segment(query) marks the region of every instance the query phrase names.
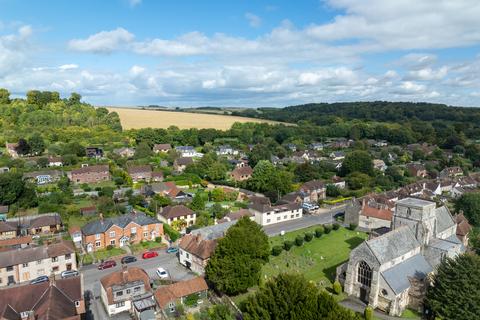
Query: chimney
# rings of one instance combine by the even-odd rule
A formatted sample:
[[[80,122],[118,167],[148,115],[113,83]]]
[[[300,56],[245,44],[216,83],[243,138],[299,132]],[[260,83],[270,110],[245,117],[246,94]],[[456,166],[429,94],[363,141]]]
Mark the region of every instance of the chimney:
[[[127,266],[126,264],[122,264],[122,276],[124,283],[128,282],[128,271]]]
[[[56,282],[55,278],[55,274],[53,271],[50,276],[50,286],[54,286],[55,284],[55,280]]]
[[[100,222],[103,224],[104,220],[103,213],[99,213]]]

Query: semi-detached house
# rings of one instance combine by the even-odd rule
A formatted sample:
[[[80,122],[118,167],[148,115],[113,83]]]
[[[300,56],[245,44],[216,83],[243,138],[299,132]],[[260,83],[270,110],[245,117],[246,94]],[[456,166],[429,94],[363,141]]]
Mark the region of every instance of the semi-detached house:
[[[110,181],[109,165],[95,165],[93,166],[87,166],[71,171],[70,176],[71,181],[75,183],[96,183],[104,181]]]
[[[249,208],[255,216],[255,222],[262,226],[267,225],[289,221],[301,218],[303,214],[303,210],[301,204],[297,203],[292,203],[281,205],[271,206],[262,204],[254,203],[250,205],[249,204]]]
[[[82,242],[88,252],[105,248],[110,245],[116,247],[122,247],[131,243],[138,243],[144,240],[153,241],[156,237],[163,236],[163,225],[156,219],[139,212],[122,215],[117,217],[104,219],[103,216],[98,220],[86,224],[82,229]]]

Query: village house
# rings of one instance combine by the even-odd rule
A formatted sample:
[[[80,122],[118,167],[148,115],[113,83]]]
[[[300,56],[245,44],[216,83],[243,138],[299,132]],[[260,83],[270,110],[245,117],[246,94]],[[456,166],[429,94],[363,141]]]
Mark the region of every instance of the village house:
[[[469,239],[469,235],[472,229],[472,227],[461,211],[460,213],[455,215],[454,219],[457,225],[456,234],[458,238],[462,243],[465,247],[468,247]]]
[[[340,161],[345,159],[345,152],[341,151],[332,151],[329,156],[331,160],[336,161]]]
[[[379,159],[375,159],[371,162],[373,162],[373,165],[374,169],[378,170],[382,172],[384,172],[387,168],[387,166],[383,160]]]
[[[261,204],[254,203],[249,205],[249,209],[251,210],[255,217],[255,222],[262,226],[267,225],[289,221],[301,218],[303,214],[303,210],[301,204],[295,203],[285,204],[273,206]]]
[[[285,143],[285,148],[293,152],[296,152],[298,148],[296,147],[298,146],[292,143],[287,143],[286,145]]]
[[[406,168],[411,176],[413,177],[417,177],[424,178],[428,176],[427,170],[426,169],[424,165],[419,163],[410,163],[406,165]]]
[[[316,143],[312,143],[307,147],[310,149],[316,151],[321,151],[325,148],[324,147],[323,143],[315,142]]]
[[[151,174],[151,181],[155,182],[159,182],[163,181],[164,177],[164,175],[162,171],[153,171]]]
[[[108,274],[100,279],[101,289],[101,298],[109,317],[124,312],[129,312],[135,315],[139,320],[139,314],[146,310],[151,310],[155,309],[155,302],[148,274],[143,269],[136,267],[127,268],[125,265],[121,270]]]
[[[191,196],[176,186],[175,182],[171,181],[166,182],[152,183],[153,184],[141,186],[141,193],[147,196],[151,196],[156,194],[167,197],[175,201],[183,201],[191,197]]]
[[[82,244],[82,235],[81,228],[78,226],[73,226],[69,228],[68,232],[72,239],[72,241],[77,248],[81,248]]]
[[[163,208],[160,208],[157,216],[159,220],[168,224],[171,225],[173,221],[184,220],[187,226],[195,224],[196,218],[196,213],[189,208],[183,205],[170,205]]]
[[[231,221],[193,230],[191,233],[187,234],[180,240],[179,247],[179,263],[198,274],[204,274],[207,263],[216,248],[217,240],[224,237],[228,229],[238,221]]]
[[[14,159],[19,158],[19,155],[17,151],[18,145],[18,143],[7,143],[5,144],[7,153],[11,156],[10,157]]]
[[[443,179],[448,178],[453,178],[461,176],[463,176],[464,173],[461,167],[456,166],[454,167],[447,167],[440,171],[439,176],[439,177]]]
[[[51,167],[59,167],[63,166],[63,162],[62,157],[56,156],[51,156],[49,157],[48,158],[48,166]]]
[[[392,220],[394,207],[394,203],[379,195],[373,194],[359,199],[353,199],[352,201],[345,210],[345,223],[350,224],[354,224],[363,229],[371,230],[383,227],[390,228]]]
[[[153,152],[156,153],[166,153],[172,149],[171,145],[169,144],[154,144],[153,148]]]
[[[152,177],[152,169],[150,165],[143,165],[139,166],[130,166],[126,169],[133,182],[146,181],[150,181]]]
[[[96,183],[104,181],[109,181],[110,177],[109,166],[107,165],[95,165],[91,166],[85,166],[81,168],[70,171],[70,179],[72,182],[80,184],[85,183]]]
[[[44,234],[52,234],[61,231],[63,227],[62,219],[58,213],[46,213],[38,215],[26,216],[15,217],[6,219],[5,223],[6,223],[16,229],[17,236],[33,235],[38,234],[46,235]]]
[[[8,239],[0,240],[0,246],[1,250],[18,249],[26,248],[26,247],[30,246],[33,242],[33,238],[30,234],[26,236],[22,236]]]
[[[86,157],[91,158],[98,159],[103,158],[104,153],[102,148],[96,147],[86,147],[85,150]]]
[[[40,185],[57,182],[63,176],[63,172],[58,170],[46,170],[44,171],[38,171],[28,172],[23,174],[23,178],[26,180],[34,182],[38,185]]]
[[[115,154],[122,157],[129,158],[133,157],[135,153],[135,148],[125,147],[121,147],[123,148],[114,149],[113,152]]]
[[[304,200],[305,202],[316,203],[320,200],[322,200],[326,198],[326,187],[324,183],[322,181],[318,180],[310,180],[312,181],[305,182],[300,188],[300,193],[301,191],[305,195]]]
[[[181,156],[182,157],[201,157],[204,155],[201,153],[197,152],[193,146],[178,146],[176,147],[175,148],[176,152],[178,152]]]
[[[397,201],[392,221],[392,231],[366,241],[351,251],[349,261],[337,268],[337,277],[344,286],[345,292],[349,295],[357,297],[372,307],[383,311],[392,316],[400,316],[407,307],[421,312],[426,290],[428,277],[435,269],[444,257],[452,258],[464,252],[465,248],[457,237],[456,233],[457,225],[447,207],[443,206],[437,208],[435,202],[412,198],[408,198]]]
[[[183,172],[186,168],[188,165],[193,164],[193,159],[190,157],[183,157],[176,159],[174,162],[174,170],[178,172]]]
[[[229,213],[221,219],[217,221],[218,224],[232,221],[236,221],[240,219],[245,216],[249,217],[252,220],[256,219],[255,218],[253,214],[250,210],[246,209],[238,209],[240,210]]]
[[[284,195],[278,202],[282,204],[294,203],[303,204],[305,200],[306,196],[305,192],[297,191],[295,192],[291,192]]]
[[[346,187],[346,183],[345,179],[344,179],[340,177],[335,175],[331,179],[333,185],[340,189],[345,189]]]
[[[101,216],[99,220],[93,221],[88,223],[82,227],[82,242],[88,252],[103,249],[108,246],[119,247],[123,247],[131,243],[139,243],[142,241],[153,241],[158,237],[163,236],[163,225],[156,219],[148,216],[140,212],[134,212],[132,213],[105,219]]]
[[[235,168],[230,174],[231,179],[235,181],[244,181],[250,179],[253,173],[253,169],[250,166],[246,165],[248,166],[239,167]]]
[[[96,206],[88,206],[86,207],[81,207],[80,210],[80,214],[85,217],[92,217],[97,215],[97,210]]]
[[[238,168],[248,166],[248,160],[246,159],[231,159],[227,161],[230,162],[228,163],[234,167],[234,168]]]
[[[0,252],[0,286],[6,286],[12,284],[26,282],[41,276],[54,274],[59,275],[62,271],[69,270],[76,270],[77,266],[74,247],[72,243],[63,240],[59,242],[41,246],[9,250]]]
[[[164,287],[159,287],[155,292],[155,299],[162,314],[166,317],[176,316],[176,305],[181,304],[183,305],[186,299],[194,295],[198,303],[207,299],[208,286],[203,277],[197,277],[192,279],[178,282]]]
[[[52,320],[66,319],[71,320],[79,320],[84,318],[85,314],[85,306],[83,284],[82,278],[79,276],[63,279],[55,279],[37,284],[29,284],[20,286],[16,286],[0,290],[0,319],[31,320],[33,319]]]
[[[354,141],[350,139],[342,138],[338,138],[334,139],[330,139],[330,141],[327,145],[331,148],[338,149],[349,148]]]
[[[229,156],[236,155],[239,153],[238,150],[236,150],[229,145],[222,145],[217,148],[216,153],[219,156]]]
[[[0,221],[0,240],[11,239],[16,238],[17,236],[17,227],[4,221]]]

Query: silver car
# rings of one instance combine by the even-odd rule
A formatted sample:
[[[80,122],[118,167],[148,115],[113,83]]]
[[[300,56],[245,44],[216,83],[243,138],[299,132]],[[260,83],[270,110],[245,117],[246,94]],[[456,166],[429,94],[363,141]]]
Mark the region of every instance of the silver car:
[[[79,272],[75,270],[68,270],[61,272],[61,275],[62,279],[78,276],[79,274]]]

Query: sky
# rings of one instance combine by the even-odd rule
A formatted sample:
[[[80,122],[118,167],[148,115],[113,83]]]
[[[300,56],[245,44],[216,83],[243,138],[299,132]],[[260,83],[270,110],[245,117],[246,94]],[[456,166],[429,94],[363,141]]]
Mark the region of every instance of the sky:
[[[241,1],[177,0],[173,1],[137,0],[72,0],[66,1],[0,0],[0,87],[6,88],[15,96],[24,96],[26,91],[33,89],[59,91],[65,98],[72,92],[80,93],[85,101],[98,105],[117,106],[156,105],[173,106],[277,107],[314,102],[363,101],[385,100],[392,101],[423,101],[463,106],[480,106],[480,0],[355,0]]]

